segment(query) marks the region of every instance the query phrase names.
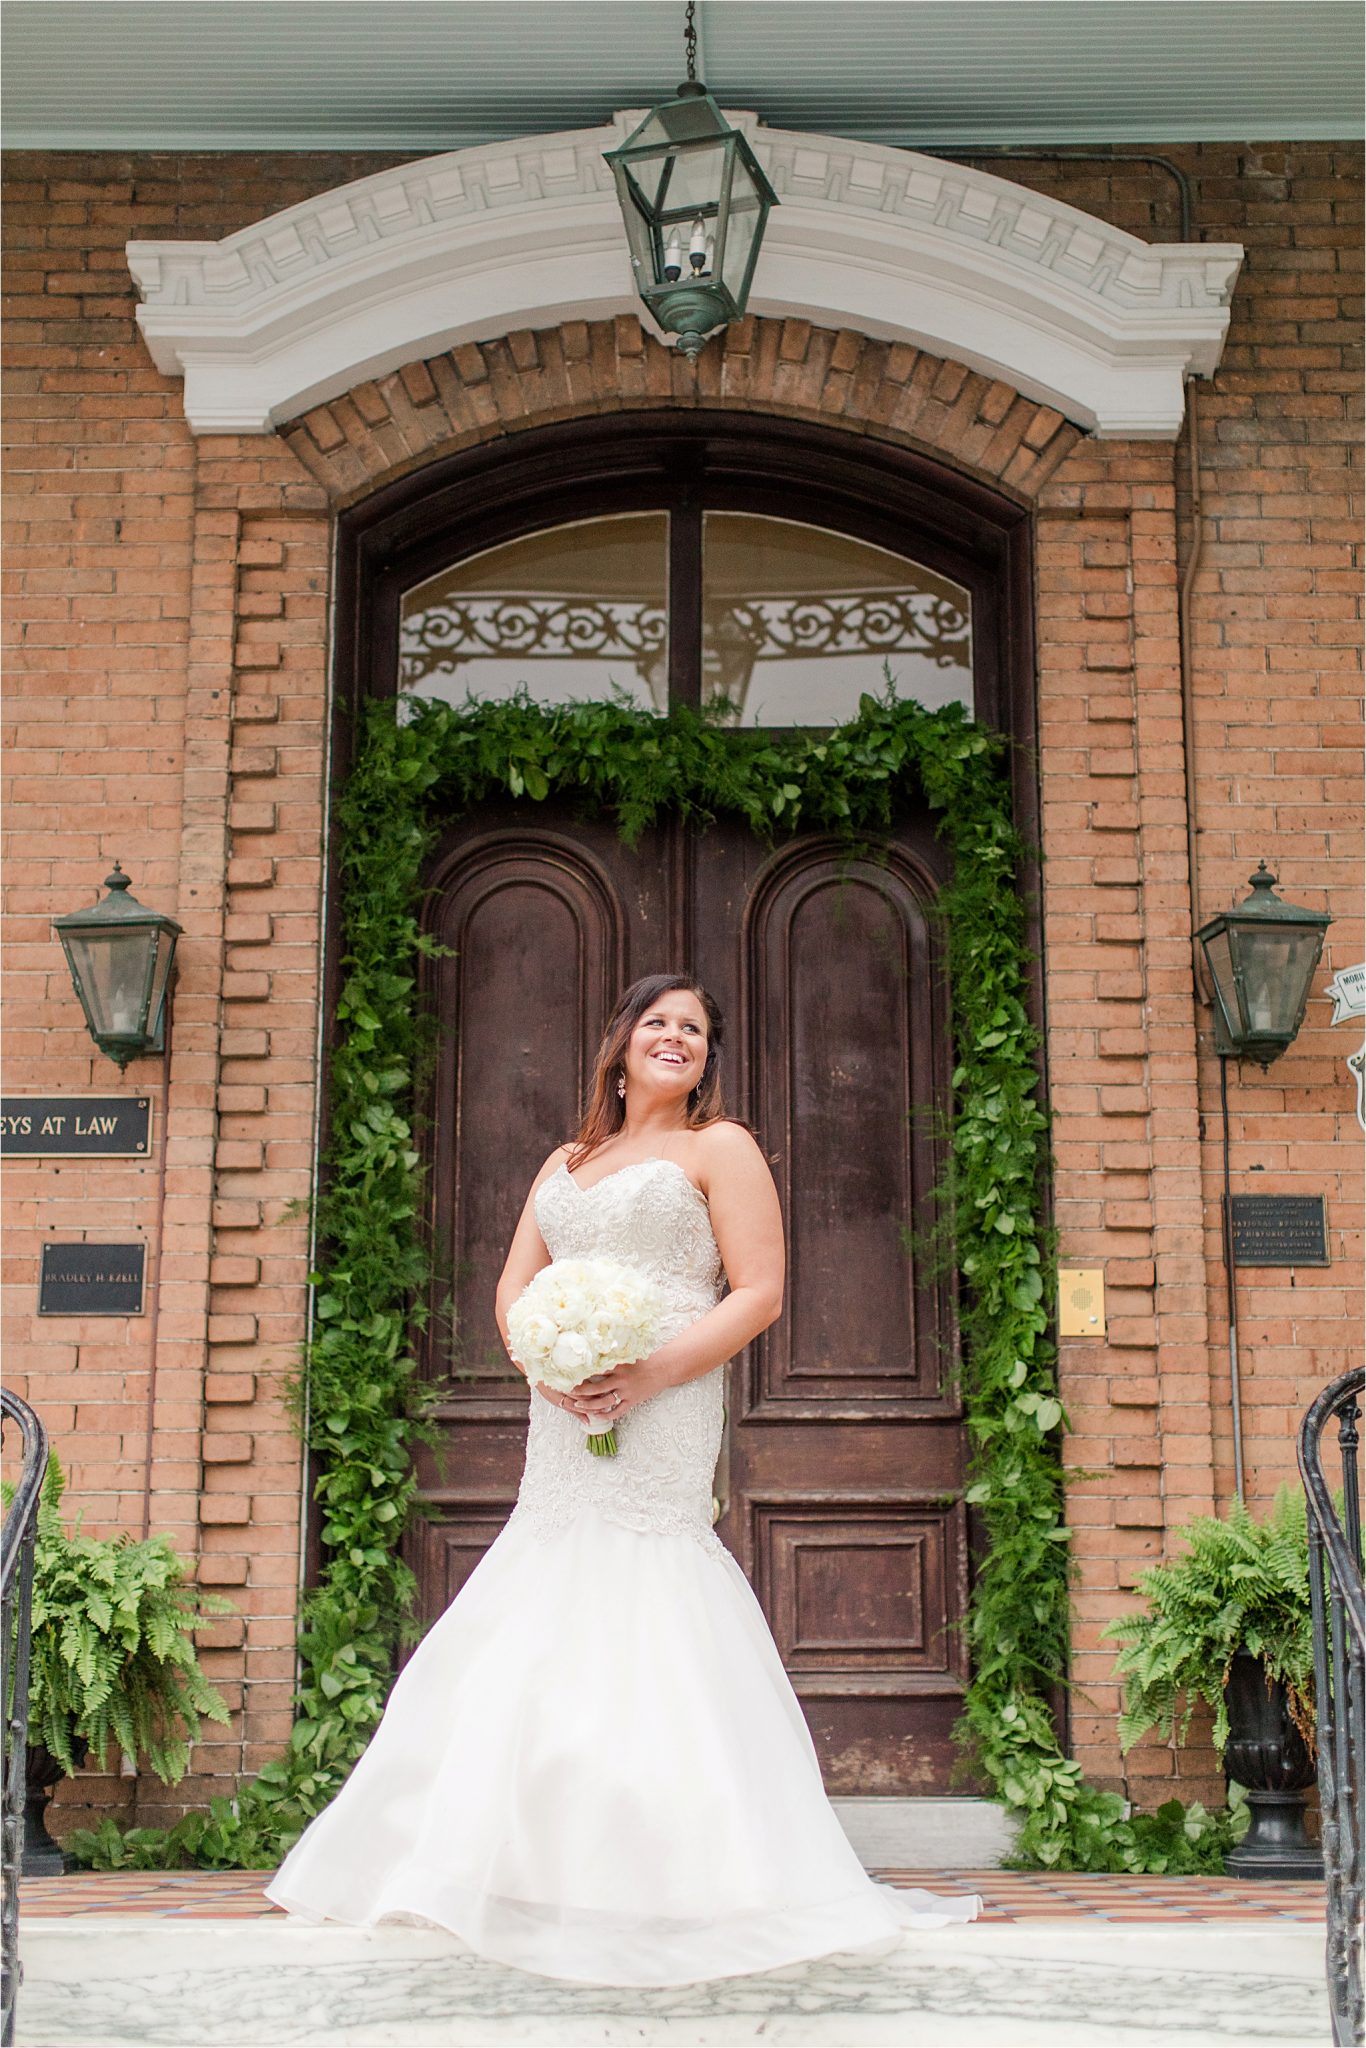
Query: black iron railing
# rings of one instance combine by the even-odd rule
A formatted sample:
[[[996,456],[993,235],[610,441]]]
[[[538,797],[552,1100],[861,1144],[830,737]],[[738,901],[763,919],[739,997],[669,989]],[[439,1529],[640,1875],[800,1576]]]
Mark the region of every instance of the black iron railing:
[[[1363,1660],[1366,1656],[1366,1593],[1363,1589],[1360,1460],[1361,1399],[1366,1372],[1360,1367],[1332,1382],[1307,1410],[1299,1434],[1298,1461],[1307,1497],[1310,1578],[1316,1686],[1318,1776],[1327,1896],[1327,1975],[1335,2045],[1352,2048],[1363,2041],[1362,1937],[1363,1881],[1362,1813],[1364,1729]],[[1322,1438],[1329,1421],[1336,1419],[1341,1466],[1342,1517],[1335,1506],[1333,1480],[1325,1474]]]
[[[26,1403],[6,1391],[0,1393],[1,1423],[16,1423],[22,1438],[22,1465],[0,1536],[0,1647],[5,1659],[2,1834],[3,1900],[0,1911],[3,1978],[0,2042],[7,2048],[14,2042],[17,1992],[22,1972],[18,1955],[18,1884],[22,1860],[25,1798],[31,1611],[37,1514],[48,1457],[47,1435],[42,1423]]]

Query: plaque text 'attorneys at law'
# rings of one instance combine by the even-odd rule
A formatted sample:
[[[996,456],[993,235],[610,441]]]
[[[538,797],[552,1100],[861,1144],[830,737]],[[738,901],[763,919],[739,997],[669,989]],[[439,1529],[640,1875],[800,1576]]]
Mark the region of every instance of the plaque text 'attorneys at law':
[[[0,1097],[0,1156],[102,1156],[147,1157],[150,1149],[151,1102],[149,1097],[86,1097],[82,1096],[22,1097]]]
[[[38,1311],[41,1316],[140,1315],[143,1305],[146,1251],[145,1241],[125,1243],[45,1242],[41,1249]]]

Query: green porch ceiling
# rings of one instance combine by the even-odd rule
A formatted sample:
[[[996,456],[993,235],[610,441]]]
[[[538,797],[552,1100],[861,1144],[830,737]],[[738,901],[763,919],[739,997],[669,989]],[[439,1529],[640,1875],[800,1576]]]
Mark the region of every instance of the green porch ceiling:
[[[178,0],[7,0],[3,7],[3,141],[8,148],[445,150],[518,135],[600,125],[616,109],[655,102],[682,76],[682,0]],[[768,124],[923,148],[968,149],[973,143],[1053,145],[1347,139],[1363,133],[1363,29],[1359,0],[782,0],[702,0],[701,71],[723,105],[755,109]]]

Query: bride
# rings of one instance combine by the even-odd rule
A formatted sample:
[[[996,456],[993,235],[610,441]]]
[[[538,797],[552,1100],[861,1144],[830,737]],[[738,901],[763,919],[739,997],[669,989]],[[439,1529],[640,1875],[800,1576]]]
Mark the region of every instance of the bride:
[[[526,1201],[497,1291],[497,1318],[506,1344],[508,1306],[553,1258],[602,1257],[641,1269],[664,1294],[669,1312],[654,1352],[563,1393],[533,1387],[524,1474],[510,1520],[397,1679],[380,1727],[337,1798],[308,1828],[266,1891],[287,1912],[363,1926],[392,1918],[438,1924],[487,1957],[547,1976],[618,1986],[664,1986],[755,1972],[842,1950],[889,1946],[899,1930],[974,1919],[981,1900],[879,1886],[864,1871],[825,1795],[813,1743],[753,1590],[711,1527],[712,1485],[722,1434],[723,1364],[778,1317],[785,1252],[775,1184],[753,1136],[723,1113],[719,1077],[721,1014],[706,990],[678,976],[648,976],[625,991],[607,1024],[580,1133],[545,1159]],[[586,1422],[609,1416],[617,1438],[616,1458],[587,1453]]]

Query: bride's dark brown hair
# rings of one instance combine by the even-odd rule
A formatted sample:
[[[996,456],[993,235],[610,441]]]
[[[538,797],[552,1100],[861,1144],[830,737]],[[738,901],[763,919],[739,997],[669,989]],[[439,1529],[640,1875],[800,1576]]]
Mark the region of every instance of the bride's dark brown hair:
[[[725,1118],[718,1064],[724,1024],[718,1004],[703,986],[685,976],[658,974],[638,979],[621,994],[609,1019],[594,1064],[585,1111],[566,1164],[573,1171],[623,1127],[626,1106],[616,1084],[625,1074],[625,1055],[632,1033],[641,1019],[668,993],[685,992],[695,997],[706,1013],[708,1038],[703,1076],[688,1096],[685,1128],[696,1129]]]

